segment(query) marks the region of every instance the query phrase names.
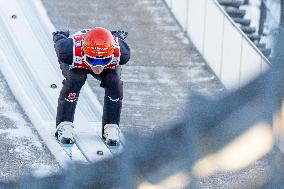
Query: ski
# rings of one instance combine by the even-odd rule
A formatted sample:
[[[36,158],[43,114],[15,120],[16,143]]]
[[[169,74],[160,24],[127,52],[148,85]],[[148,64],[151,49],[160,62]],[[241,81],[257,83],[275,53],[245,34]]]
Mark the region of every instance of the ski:
[[[77,161],[85,163],[91,163],[120,154],[123,150],[123,145],[124,137],[121,135],[122,140],[118,146],[112,146],[108,145],[99,132],[101,131],[99,127],[85,127],[83,131],[80,126],[76,127],[74,131],[74,138],[75,144],[63,144],[58,140],[54,134],[56,130],[52,125],[50,128],[50,132],[58,145],[58,148],[62,149],[62,153],[66,154],[67,161]],[[79,125],[81,124],[76,124]]]
[[[70,159],[71,160],[73,160],[73,156],[72,149],[73,145],[69,145],[68,143],[68,145],[64,144],[61,143],[57,140],[60,146],[66,154]]]
[[[53,138],[56,142],[58,144],[58,148],[59,148],[65,153],[67,157],[67,161],[74,161],[83,163],[87,163],[89,162],[82,152],[79,149],[77,144],[76,143],[76,139],[74,144],[62,144],[57,138],[54,133],[55,133],[56,129],[55,129],[52,124],[49,128],[49,131]]]
[[[112,155],[116,155],[120,154],[123,150],[122,142],[120,141],[121,142],[117,145],[108,145],[104,139],[99,135],[100,136],[98,136],[101,140],[111,153]]]

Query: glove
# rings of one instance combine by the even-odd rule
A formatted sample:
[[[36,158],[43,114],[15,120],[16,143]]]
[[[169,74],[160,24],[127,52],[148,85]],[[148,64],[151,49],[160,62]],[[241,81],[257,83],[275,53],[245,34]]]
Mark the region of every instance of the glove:
[[[65,38],[65,37],[68,38],[70,34],[71,33],[67,30],[68,31],[57,31],[52,33],[53,37],[53,42],[55,43],[59,40]]]
[[[113,35],[123,40],[127,38],[128,34],[128,32],[119,30],[117,31],[111,31],[112,35]]]
[[[64,31],[57,31],[52,33],[53,37],[54,36],[58,34],[61,34],[67,37],[69,37],[70,33],[70,31],[68,30]]]

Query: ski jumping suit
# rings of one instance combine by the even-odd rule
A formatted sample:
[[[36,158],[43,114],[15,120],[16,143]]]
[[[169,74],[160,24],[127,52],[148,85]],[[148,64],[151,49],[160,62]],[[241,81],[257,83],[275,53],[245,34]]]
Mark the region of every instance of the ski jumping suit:
[[[65,77],[58,101],[56,121],[56,127],[62,122],[67,121],[73,122],[76,106],[80,91],[86,80],[88,74],[90,74],[101,82],[100,86],[105,89],[104,103],[102,121],[102,133],[105,124],[115,124],[119,125],[122,105],[123,93],[123,83],[120,78],[121,72],[121,65],[126,64],[130,58],[130,51],[129,47],[123,39],[119,35],[115,36],[115,31],[112,33],[116,42],[113,62],[105,68],[101,74],[97,74],[93,73],[89,66],[85,63],[82,57],[82,43],[84,35],[89,30],[82,30],[69,37],[60,32],[55,32],[53,35],[54,46],[63,76]]]

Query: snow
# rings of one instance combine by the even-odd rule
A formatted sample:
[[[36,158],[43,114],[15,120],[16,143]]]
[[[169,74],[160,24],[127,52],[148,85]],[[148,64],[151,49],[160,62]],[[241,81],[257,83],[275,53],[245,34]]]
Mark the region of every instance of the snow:
[[[174,24],[174,20],[170,18],[173,16],[169,13],[171,12],[162,12],[166,15],[163,15],[163,17],[157,13],[160,12],[164,8],[162,4],[155,4],[155,2],[152,2],[143,0],[138,2],[142,5],[140,6],[145,6],[149,12],[151,12],[153,15],[153,20],[158,26],[162,26],[164,32],[165,31],[171,31],[176,32],[176,36],[183,44],[188,45],[190,44],[189,41],[184,32],[182,32],[176,25],[172,25]]]
[[[0,140],[0,146],[1,160],[7,160],[7,162],[0,161],[1,170],[0,168],[0,180],[9,180],[13,178],[18,175],[24,174],[25,172],[33,170],[42,167],[48,168],[54,170],[52,171],[57,171],[58,169],[54,162],[50,163],[53,158],[51,158],[49,153],[44,147],[41,140],[33,129],[31,124],[18,104],[11,92],[8,86],[1,73],[0,74]],[[9,163],[9,161],[13,161],[14,163]]]
[[[7,118],[12,121],[15,128],[2,128],[1,126],[0,133],[1,134],[7,134],[7,138],[17,141],[17,139],[25,139],[29,140],[30,143],[27,145],[31,146],[31,145],[36,147],[42,150],[42,145],[39,141],[39,139],[35,136],[30,127],[30,123],[29,123],[24,119],[23,114],[19,108],[17,103],[9,93],[10,91],[6,89],[8,88],[7,84],[2,80],[1,82],[0,80],[0,116],[3,117]],[[23,147],[25,146],[19,146],[20,147],[18,148]]]

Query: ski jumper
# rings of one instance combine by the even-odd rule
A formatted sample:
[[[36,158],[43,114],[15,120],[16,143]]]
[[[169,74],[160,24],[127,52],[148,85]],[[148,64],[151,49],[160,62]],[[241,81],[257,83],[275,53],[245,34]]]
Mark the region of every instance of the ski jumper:
[[[121,65],[126,64],[130,58],[130,49],[124,40],[114,35],[115,43],[115,48],[113,61],[106,67],[104,69],[101,74],[97,74],[93,73],[89,66],[83,61],[82,46],[84,35],[88,30],[82,30],[69,37],[61,33],[57,33],[53,36],[54,46],[58,59],[62,73],[65,78],[63,81],[63,86],[60,92],[57,109],[56,122],[57,127],[61,122],[66,121],[73,122],[76,106],[82,86],[85,84],[88,74],[90,74],[101,82],[100,86],[105,89],[104,103],[103,107],[102,126],[109,124],[115,124],[119,125],[122,105],[123,93],[123,83],[121,80]]]

